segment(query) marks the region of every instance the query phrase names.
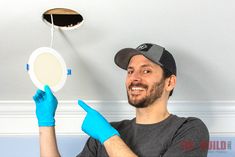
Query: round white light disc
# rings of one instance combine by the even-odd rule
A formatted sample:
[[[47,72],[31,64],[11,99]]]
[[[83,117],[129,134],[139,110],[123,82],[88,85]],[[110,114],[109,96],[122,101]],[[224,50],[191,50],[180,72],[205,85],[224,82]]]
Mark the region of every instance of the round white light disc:
[[[29,68],[28,72],[32,81],[36,87],[42,90],[44,90],[44,86],[47,85],[55,92],[59,90],[64,86],[67,76],[67,70],[66,65],[61,55],[55,50],[51,48],[47,47],[43,47],[36,49],[31,55],[28,62]]]

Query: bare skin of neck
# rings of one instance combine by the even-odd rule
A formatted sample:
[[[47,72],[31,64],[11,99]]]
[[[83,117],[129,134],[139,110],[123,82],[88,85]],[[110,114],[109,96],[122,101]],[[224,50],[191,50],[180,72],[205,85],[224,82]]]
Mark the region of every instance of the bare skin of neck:
[[[136,111],[136,123],[139,124],[152,124],[160,122],[166,119],[170,114],[167,109],[167,100],[164,100],[166,101],[160,99],[160,100],[155,101],[154,103],[145,108],[137,108]]]

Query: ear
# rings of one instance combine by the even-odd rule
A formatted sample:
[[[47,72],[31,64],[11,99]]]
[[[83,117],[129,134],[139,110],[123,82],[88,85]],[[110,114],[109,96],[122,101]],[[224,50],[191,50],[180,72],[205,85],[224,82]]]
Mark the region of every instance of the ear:
[[[166,79],[165,85],[165,89],[170,92],[171,90],[175,88],[176,84],[176,76],[174,75],[172,75]]]

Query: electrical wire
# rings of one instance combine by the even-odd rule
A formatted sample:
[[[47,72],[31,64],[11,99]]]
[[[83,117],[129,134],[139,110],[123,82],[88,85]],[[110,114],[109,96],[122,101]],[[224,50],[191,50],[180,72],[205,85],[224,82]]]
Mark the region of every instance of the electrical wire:
[[[50,46],[52,49],[54,37],[54,26],[53,15],[51,14],[50,13],[51,17],[51,25],[52,23],[51,30],[51,37]]]

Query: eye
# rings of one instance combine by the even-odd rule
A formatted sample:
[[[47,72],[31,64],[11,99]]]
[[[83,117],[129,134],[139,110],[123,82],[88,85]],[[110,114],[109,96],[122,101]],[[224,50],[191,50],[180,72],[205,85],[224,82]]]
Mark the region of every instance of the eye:
[[[129,75],[133,73],[133,70],[128,70],[127,72]]]
[[[146,74],[151,73],[151,70],[143,70],[143,73]]]

